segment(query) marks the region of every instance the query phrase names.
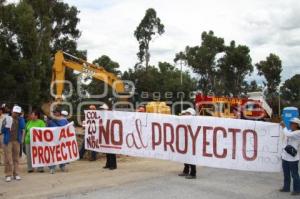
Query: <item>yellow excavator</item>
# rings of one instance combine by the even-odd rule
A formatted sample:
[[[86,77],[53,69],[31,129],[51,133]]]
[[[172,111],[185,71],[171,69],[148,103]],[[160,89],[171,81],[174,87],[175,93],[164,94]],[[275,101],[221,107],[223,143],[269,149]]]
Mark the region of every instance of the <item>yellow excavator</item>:
[[[65,81],[65,72],[66,68],[70,68],[74,70],[82,73],[89,74],[89,76],[101,81],[110,86],[119,96],[121,101],[127,100],[130,96],[130,92],[124,82],[114,74],[107,71],[102,67],[90,63],[82,59],[67,53],[60,50],[61,51],[57,51],[54,57],[54,62],[52,72],[52,78],[51,87],[55,88],[55,102],[62,102],[63,98],[63,93]],[[171,114],[170,107],[163,102],[151,102],[146,105],[147,112]],[[50,115],[51,102],[42,105],[42,109],[46,115]]]
[[[101,66],[97,66],[86,61],[69,54],[62,51],[58,51],[55,55],[53,67],[52,78],[52,85],[55,81],[56,89],[56,99],[61,101],[62,97],[62,93],[64,88],[65,72],[65,68],[67,67],[79,72],[88,73],[94,78],[98,80],[102,81],[112,87],[118,94],[121,93],[125,93],[125,86],[122,80],[121,80],[114,74],[107,71],[102,67]],[[71,58],[73,59],[65,59],[65,55]]]
[[[90,63],[82,59],[67,53],[60,50],[56,52],[54,58],[54,62],[52,70],[52,74],[51,89],[55,87],[55,102],[62,102],[63,98],[63,93],[65,81],[65,72],[66,68],[70,68],[78,72],[88,74],[89,76],[101,81],[110,86],[119,96],[124,96],[121,98],[128,98],[129,92],[125,89],[126,87],[123,81],[114,74],[107,71],[102,67]],[[50,115],[50,110],[51,102],[42,105],[42,109],[46,115]]]

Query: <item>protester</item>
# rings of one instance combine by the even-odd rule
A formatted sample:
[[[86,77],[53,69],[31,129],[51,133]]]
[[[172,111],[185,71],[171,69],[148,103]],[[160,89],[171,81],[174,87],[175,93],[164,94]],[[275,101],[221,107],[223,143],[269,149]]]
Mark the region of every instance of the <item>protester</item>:
[[[284,136],[284,141],[282,155],[282,165],[284,177],[284,184],[282,189],[280,189],[280,192],[290,192],[291,176],[293,179],[293,190],[292,195],[300,195],[300,182],[298,170],[298,166],[300,157],[298,152],[300,145],[300,119],[298,118],[294,118],[290,120],[290,124],[291,130],[288,130],[283,122],[281,123],[282,129],[283,127],[282,132]]]
[[[136,110],[136,112],[146,112],[146,110],[144,106],[139,106]]]
[[[182,173],[178,174],[178,176],[182,176],[186,178],[187,179],[195,179],[196,177],[196,165],[188,164],[184,164],[184,169]],[[192,108],[189,108],[181,112],[181,115],[184,116],[194,116],[196,115],[196,111]]]
[[[6,116],[4,120],[3,121],[3,127],[2,132],[4,136],[3,142],[4,146],[5,170],[6,182],[11,182],[13,176],[15,180],[21,180],[21,178],[19,174],[19,161],[20,145],[22,142],[25,125],[24,118],[20,117],[21,111],[22,111],[21,107],[17,106],[14,106],[12,112],[12,116]]]
[[[83,159],[85,152],[86,152],[85,147],[85,138],[83,138],[83,140],[80,151],[79,152],[80,159]],[[91,154],[91,158],[88,160],[92,161],[96,161],[96,157],[97,153],[94,151],[92,151]],[[94,105],[90,105],[89,108],[89,110],[96,110],[96,106]],[[83,130],[85,127],[85,121],[83,121],[84,125],[83,126]]]
[[[66,118],[67,118],[69,114],[66,110],[62,110],[61,113],[62,116]]]
[[[25,154],[25,149],[26,151],[23,140],[22,138],[22,144],[21,142],[20,147],[19,156],[21,159],[23,152],[23,150]],[[26,125],[26,120],[24,116],[25,116],[25,113],[23,109],[20,115],[20,118],[21,116],[24,120],[24,121]]]
[[[102,168],[107,169],[113,170],[117,169],[117,167],[116,154],[112,154],[108,153],[106,155],[106,165]],[[102,104],[104,105],[100,106],[100,110],[104,111],[109,110],[109,108],[107,104]]]
[[[6,105],[4,104],[2,104],[0,110],[0,165],[4,164],[3,149],[3,135],[1,130],[2,128],[2,124],[4,119],[8,114],[7,115],[5,108],[6,110]]]
[[[26,150],[27,162],[27,169],[28,173],[29,173],[33,172],[31,156],[31,152],[30,147],[31,149],[30,140],[30,129],[34,127],[45,127],[46,125],[44,121],[42,120],[41,119],[41,114],[39,111],[35,110],[33,110],[29,116],[29,120],[26,124],[25,131],[25,142],[24,140]],[[44,172],[44,171],[43,167],[39,167],[37,170],[39,171],[37,172]]]
[[[57,106],[53,112],[54,116],[54,118],[50,120],[49,121],[47,126],[50,127],[58,127],[67,125],[69,123],[68,120],[61,115],[61,109],[58,107]],[[49,166],[50,172],[52,174],[54,174],[55,173],[56,165],[52,165],[54,166]],[[65,166],[65,164],[60,164],[59,166],[61,170],[62,171],[66,171]]]

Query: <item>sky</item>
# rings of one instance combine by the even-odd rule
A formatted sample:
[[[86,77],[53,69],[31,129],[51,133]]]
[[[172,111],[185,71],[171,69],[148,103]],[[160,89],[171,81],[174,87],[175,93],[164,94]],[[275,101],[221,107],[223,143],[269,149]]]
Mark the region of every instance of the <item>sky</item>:
[[[82,50],[87,50],[88,54],[88,59],[90,62],[104,54],[109,56],[115,61],[120,63],[122,71],[134,66],[137,61],[138,43],[133,34],[148,8],[154,8],[165,27],[165,33],[161,36],[155,37],[150,46],[151,59],[149,64],[156,65],[160,61],[165,61],[173,63],[175,53],[184,50],[187,45],[191,46],[200,45],[201,39],[201,32],[206,31],[213,30],[216,36],[223,37],[228,45],[232,39],[238,44],[250,46],[252,60],[254,64],[264,59],[271,53],[276,53],[282,60],[283,66],[282,81],[295,75],[300,73],[300,0],[63,0],[66,2],[77,7],[80,11],[79,15],[80,21],[78,28],[83,32],[78,42],[78,47]],[[258,79],[257,74],[249,78]]]

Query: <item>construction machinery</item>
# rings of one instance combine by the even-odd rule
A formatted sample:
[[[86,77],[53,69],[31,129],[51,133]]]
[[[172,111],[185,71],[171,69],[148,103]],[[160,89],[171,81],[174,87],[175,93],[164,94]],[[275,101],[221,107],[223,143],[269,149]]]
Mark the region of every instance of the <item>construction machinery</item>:
[[[57,51],[54,57],[54,62],[52,72],[52,76],[51,89],[55,91],[55,102],[59,103],[63,101],[63,93],[65,82],[65,71],[67,67],[75,71],[85,74],[89,77],[92,77],[103,82],[111,87],[115,92],[118,96],[117,101],[121,103],[118,104],[122,105],[122,102],[125,102],[133,95],[134,86],[125,84],[124,81],[114,74],[107,71],[102,67],[90,63],[84,60],[74,56],[62,51]],[[171,114],[170,107],[163,102],[150,102],[146,104],[146,112]],[[42,105],[42,109],[46,115],[50,115],[50,110],[51,102]],[[120,107],[128,110],[129,108]],[[115,102],[117,100],[111,100]]]
[[[264,120],[272,117],[272,110],[265,100],[262,94],[258,92],[254,93],[249,93],[247,98],[222,97],[216,96],[205,96],[200,93],[196,94],[195,99],[195,104],[199,115],[204,115],[217,117],[232,118],[242,119],[257,120]]]
[[[92,77],[103,82],[111,87],[121,99],[127,99],[130,93],[127,89],[126,91],[126,86],[124,82],[114,74],[107,71],[102,67],[90,63],[80,58],[74,56],[62,51],[57,51],[54,57],[54,62],[52,70],[52,74],[51,89],[55,91],[55,101],[58,103],[63,101],[63,92],[66,81],[65,80],[65,72],[67,67],[75,71],[85,74],[90,77]],[[42,109],[46,115],[50,115],[50,107],[51,103],[46,103],[42,105]]]

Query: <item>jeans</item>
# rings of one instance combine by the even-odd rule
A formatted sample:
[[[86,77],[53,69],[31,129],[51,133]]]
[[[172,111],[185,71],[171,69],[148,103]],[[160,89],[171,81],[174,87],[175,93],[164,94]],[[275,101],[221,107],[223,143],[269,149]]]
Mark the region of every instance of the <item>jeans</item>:
[[[117,167],[116,154],[106,154],[106,163],[105,167],[113,169],[116,169]]]
[[[83,157],[86,151],[85,148],[85,139],[84,139],[81,147],[79,153],[80,159],[83,159]],[[91,158],[92,160],[96,160],[96,152],[94,151],[92,151],[91,154],[92,157]]]
[[[298,165],[299,161],[292,161],[294,162],[282,160],[282,165],[284,177],[284,184],[283,189],[286,191],[290,191],[291,177],[293,178],[293,191],[296,192],[300,192],[300,182],[298,170]]]
[[[49,166],[49,169],[54,169],[55,170],[56,169],[56,165],[52,165],[54,166]],[[61,169],[65,167],[66,164],[61,164],[60,163],[59,168],[61,168]]]
[[[184,164],[184,168],[183,173],[188,174],[192,176],[196,176],[196,165],[186,164]]]
[[[31,156],[31,149],[30,151],[31,145],[29,144],[25,144],[26,149],[27,165],[27,171],[31,171],[33,170]],[[39,171],[43,171],[43,167],[38,167],[37,171],[38,170]]]

